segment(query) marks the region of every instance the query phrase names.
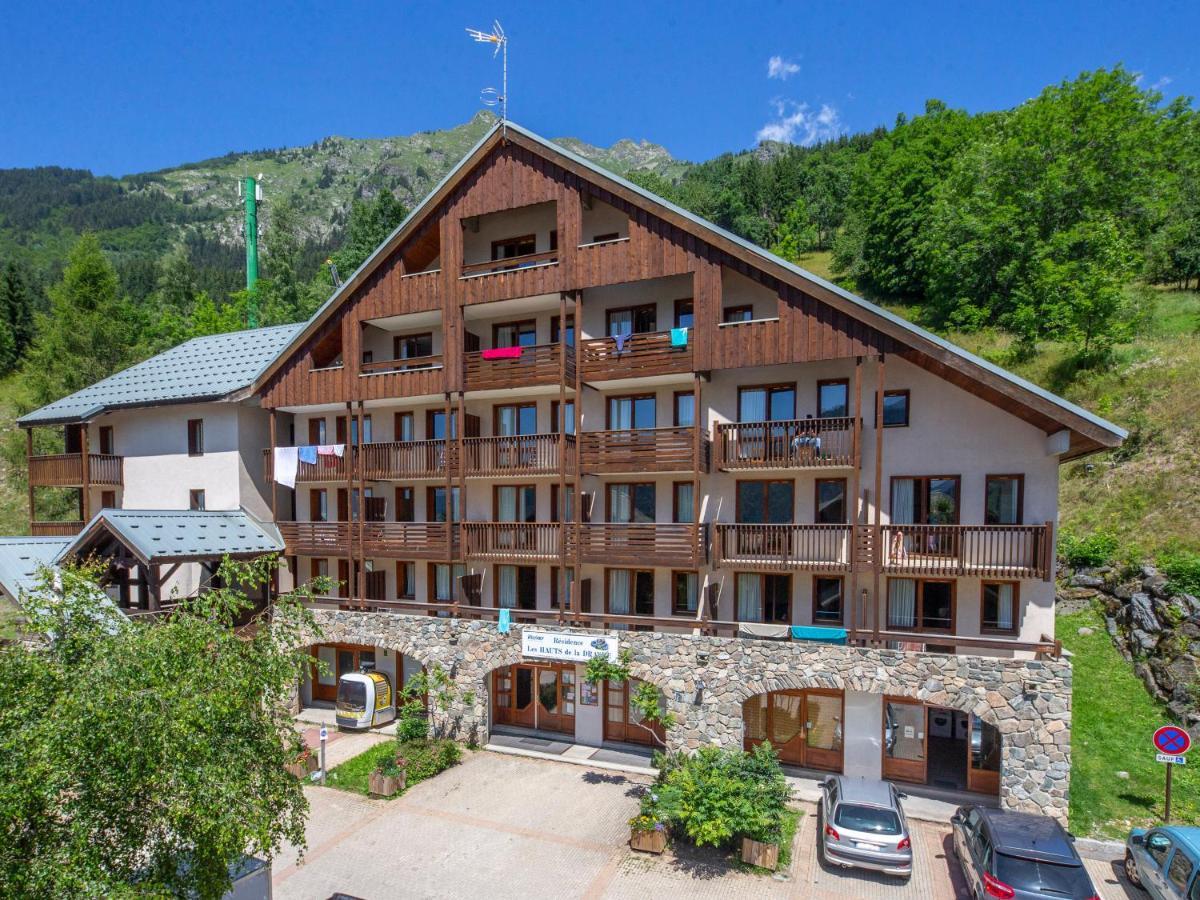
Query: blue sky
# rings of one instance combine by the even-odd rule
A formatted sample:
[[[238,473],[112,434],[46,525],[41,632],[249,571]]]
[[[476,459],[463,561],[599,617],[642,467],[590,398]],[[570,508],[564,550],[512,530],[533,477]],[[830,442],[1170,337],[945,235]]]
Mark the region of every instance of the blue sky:
[[[1007,107],[1081,71],[1122,62],[1168,96],[1200,94],[1194,37],[1200,32],[1200,2],[904,2],[642,3],[615,1],[585,3],[294,2],[272,4],[60,1],[8,13],[0,39],[0,167],[56,164],[112,175],[151,170],[239,150],[298,145],[332,134],[361,137],[403,134],[462,123],[479,110],[479,88],[499,84],[499,63],[462,31],[500,18],[510,37],[511,118],[549,137],[570,135],[603,145],[624,137],[654,140],[682,158],[699,159],[752,146],[761,135],[802,142],[892,123],[897,112],[918,113],[930,96],[974,111]]]

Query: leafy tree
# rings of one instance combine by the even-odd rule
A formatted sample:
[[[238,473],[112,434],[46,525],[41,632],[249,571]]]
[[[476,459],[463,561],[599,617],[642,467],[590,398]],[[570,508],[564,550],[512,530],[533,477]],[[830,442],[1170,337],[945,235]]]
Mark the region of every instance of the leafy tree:
[[[817,227],[812,221],[806,204],[803,198],[798,198],[789,209],[782,224],[777,231],[774,245],[770,248],[773,253],[793,262],[797,262],[803,253],[817,246],[819,239],[819,232]]]
[[[59,587],[50,572],[43,572],[40,586],[26,598],[27,630],[35,641],[0,646],[0,828],[0,892],[7,896],[222,896],[229,886],[229,866],[245,852],[273,856],[285,840],[303,847],[307,805],[299,783],[283,768],[301,749],[286,707],[299,677],[311,663],[300,637],[313,623],[301,601],[321,584],[276,599],[269,626],[264,619],[252,633],[234,631],[251,607],[241,590],[223,587],[181,605],[170,617],[155,624],[133,623],[116,610],[94,583],[95,569],[63,570]],[[223,562],[221,583],[257,587],[269,580],[273,557],[249,563]]]
[[[135,361],[135,349],[145,321],[140,311],[119,295],[116,272],[102,251],[94,234],[84,234],[72,248],[62,280],[50,289],[50,310],[37,318],[36,335],[27,354],[25,373],[31,400],[36,405],[42,405],[98,381]]]

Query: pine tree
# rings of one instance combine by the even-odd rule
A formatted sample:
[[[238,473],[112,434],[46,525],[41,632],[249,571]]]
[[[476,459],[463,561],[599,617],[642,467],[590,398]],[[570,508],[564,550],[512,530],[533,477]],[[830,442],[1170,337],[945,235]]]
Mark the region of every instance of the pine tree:
[[[34,294],[22,270],[15,261],[9,261],[0,275],[0,316],[8,326],[14,347],[13,354],[17,357],[24,353],[32,337],[33,325]]]

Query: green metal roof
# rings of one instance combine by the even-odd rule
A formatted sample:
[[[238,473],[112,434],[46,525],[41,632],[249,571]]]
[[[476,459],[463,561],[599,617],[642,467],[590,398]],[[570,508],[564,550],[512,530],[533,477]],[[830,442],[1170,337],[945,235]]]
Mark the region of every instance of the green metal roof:
[[[303,326],[299,324],[284,325],[195,338],[19,418],[18,425],[50,425],[87,421],[104,412],[117,409],[220,399],[249,386],[291,341]]]
[[[38,569],[43,566],[50,567],[65,547],[72,541],[68,538],[15,536],[11,537],[0,537],[0,588],[14,599],[19,599],[22,593],[34,587]]]
[[[54,561],[60,562],[84,551],[101,530],[107,529],[138,558],[148,564],[153,563],[205,559],[219,559],[224,556],[247,557],[282,551],[284,545],[277,528],[272,524],[258,521],[242,510],[224,511],[104,509],[97,513],[80,534],[59,552]]]

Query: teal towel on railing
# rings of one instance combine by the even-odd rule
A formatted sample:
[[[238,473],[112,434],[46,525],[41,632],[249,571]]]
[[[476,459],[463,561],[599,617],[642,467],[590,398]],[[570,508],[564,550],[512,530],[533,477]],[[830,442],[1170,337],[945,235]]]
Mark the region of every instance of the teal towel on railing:
[[[498,631],[502,634],[509,633],[511,621],[511,616],[509,608],[503,608],[499,610],[498,619]]]
[[[672,328],[670,333],[671,337],[671,346],[674,348],[686,347],[688,342],[688,330],[685,326],[680,328]]]
[[[792,625],[791,630],[791,636],[793,640],[819,642],[841,645],[847,644],[848,634],[846,629],[822,626],[804,626]]]

